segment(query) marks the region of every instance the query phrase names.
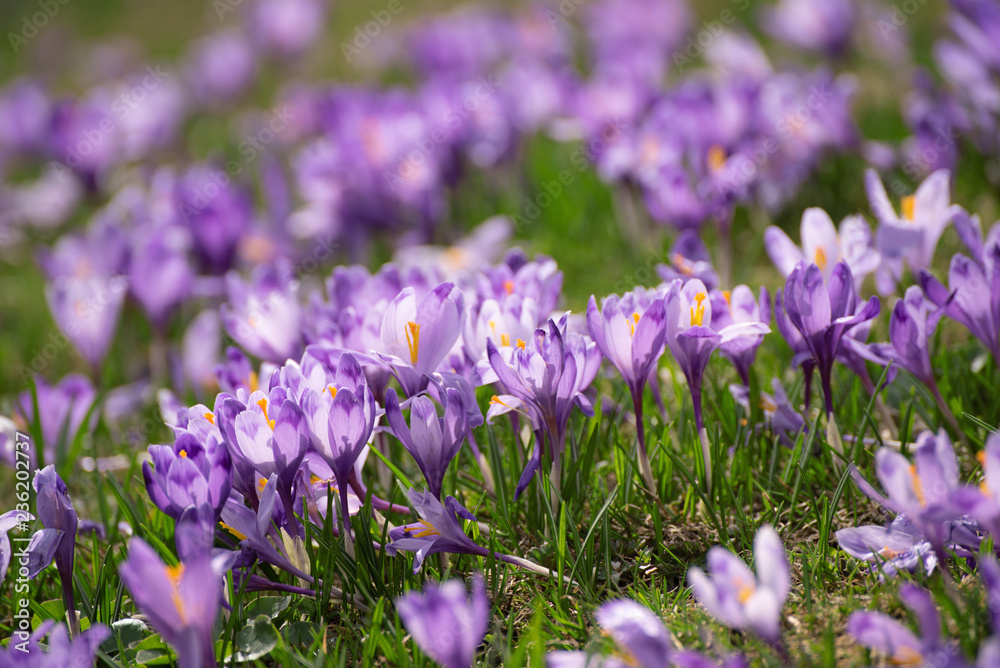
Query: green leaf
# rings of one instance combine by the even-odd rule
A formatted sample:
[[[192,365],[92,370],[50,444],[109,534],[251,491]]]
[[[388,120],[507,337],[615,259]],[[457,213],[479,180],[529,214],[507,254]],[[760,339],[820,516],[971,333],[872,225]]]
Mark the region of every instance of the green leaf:
[[[291,596],[262,596],[252,601],[246,606],[245,613],[247,618],[255,618],[259,616],[264,616],[271,620],[276,617],[290,605],[291,601]]]
[[[236,634],[236,653],[226,659],[228,661],[245,662],[254,661],[268,655],[278,644],[280,637],[277,630],[266,616],[262,615],[251,621]]]
[[[126,618],[117,621],[111,624],[111,636],[104,641],[100,647],[102,651],[109,653],[114,653],[118,651],[119,646],[126,647],[133,643],[137,643],[142,639],[143,633],[147,627],[143,622],[137,619]]]
[[[282,633],[285,643],[291,645],[311,646],[320,632],[320,628],[318,624],[314,622],[304,621],[298,621],[288,625],[282,629]]]

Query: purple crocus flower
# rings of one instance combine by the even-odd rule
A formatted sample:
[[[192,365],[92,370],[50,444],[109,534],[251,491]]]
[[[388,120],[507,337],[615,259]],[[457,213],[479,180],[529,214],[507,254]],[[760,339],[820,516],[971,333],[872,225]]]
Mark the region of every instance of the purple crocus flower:
[[[602,309],[598,310],[595,298],[591,295],[587,311],[587,323],[588,331],[600,350],[615,366],[629,387],[636,417],[636,425],[639,448],[639,465],[645,482],[651,491],[656,489],[646,449],[643,415],[643,394],[646,382],[655,369],[665,349],[666,313],[663,297],[639,289],[631,293],[625,293],[621,298],[613,294],[602,300]]]
[[[260,265],[255,268],[249,283],[233,272],[226,276],[228,300],[219,310],[227,333],[250,353],[270,362],[280,364],[299,355],[302,347],[301,317],[302,313],[298,298],[299,283],[295,278],[289,263],[284,262],[273,265]]]
[[[30,635],[25,631],[13,631],[11,640],[5,648],[0,648],[0,664],[6,668],[81,668],[96,665],[97,653],[101,644],[112,635],[110,630],[102,624],[94,624],[82,633],[74,634],[72,640],[65,625],[50,619],[41,623]],[[45,643],[40,642],[47,637]]]
[[[253,219],[253,205],[250,194],[242,187],[230,181],[229,175],[223,170],[207,164],[194,164],[176,179],[174,198],[184,223],[190,232],[194,252],[205,272],[215,275],[221,275],[233,267],[239,242],[250,230]],[[219,60],[231,72],[234,62],[228,59]]]
[[[958,216],[955,221],[960,235],[969,247],[973,258],[957,253],[952,258],[948,275],[949,289],[927,271],[921,271],[919,275],[920,283],[928,299],[938,307],[945,307],[945,314],[963,325],[984,344],[993,356],[996,364],[1000,367],[1000,225],[994,225],[985,242],[981,242],[977,218],[973,217],[966,227],[962,216]]]
[[[567,317],[563,315],[558,324],[550,318],[547,329],[538,329],[530,342],[519,341],[511,350],[509,363],[503,357],[491,339],[487,345],[490,372],[481,375],[483,382],[499,381],[509,394],[492,397],[487,419],[523,406],[535,427],[535,446],[515,490],[515,499],[523,492],[540,466],[543,453],[551,456],[553,482],[558,485],[569,417],[575,405],[586,415],[593,415],[593,409],[583,393],[596,376],[601,357],[597,345],[584,336],[568,331]]]
[[[892,362],[908,371],[928,387],[942,413],[952,426],[957,429],[958,425],[950,409],[938,390],[931,363],[929,346],[938,323],[947,310],[951,302],[950,298],[941,306],[936,308],[917,286],[910,286],[906,291],[903,299],[897,301],[891,314],[889,326],[890,344],[877,344],[872,348],[875,354]]]
[[[941,633],[941,621],[932,598],[927,591],[915,585],[907,583],[900,588],[899,596],[903,602],[916,615],[920,637],[895,619],[881,613],[858,611],[852,613],[847,622],[847,631],[863,646],[886,653],[891,663],[898,665],[931,665],[949,668],[960,668],[968,665],[956,645],[943,639]]]
[[[852,328],[875,317],[881,308],[877,297],[872,297],[866,302],[860,302],[856,294],[854,280],[847,263],[841,262],[834,267],[829,283],[825,282],[821,270],[816,264],[799,263],[788,278],[783,293],[776,297],[776,304],[780,302],[784,310],[784,314],[799,332],[819,371],[824,394],[826,412],[829,416],[833,411],[833,403],[831,381],[833,365],[845,334]]]
[[[452,283],[441,283],[418,301],[413,288],[404,288],[389,305],[384,315],[381,328],[382,349],[379,356],[393,373],[407,396],[414,396],[427,386],[423,375],[435,372],[449,353],[461,334],[464,315],[464,296]]]
[[[713,325],[713,311],[707,288],[699,279],[693,279],[683,284],[678,280],[672,284],[666,297],[666,341],[685,376],[692,396],[696,426],[700,434],[703,429],[701,394],[704,371],[713,352],[721,346],[738,347],[770,331],[769,327],[761,322],[734,322],[725,326]],[[740,344],[740,339],[747,340]]]
[[[771,305],[768,291],[764,287],[760,288],[759,298],[755,298],[751,290],[746,285],[738,285],[731,291],[712,290],[709,295],[711,302],[714,327],[722,331],[730,325],[746,323],[760,323],[769,327],[771,319]],[[763,334],[753,337],[739,336],[720,345],[719,351],[732,362],[743,384],[749,388],[749,371],[754,362],[758,349],[764,338]]]
[[[192,45],[187,56],[186,75],[187,83],[195,98],[202,104],[211,105],[228,102],[239,95],[252,81],[255,76],[257,64],[253,45],[239,30],[223,30],[207,36]]]
[[[161,331],[165,328],[172,313],[191,293],[194,286],[194,271],[188,259],[190,240],[186,229],[177,226],[148,224],[133,232],[129,270],[131,292],[146,312],[153,326]]]
[[[389,531],[390,542],[385,546],[390,556],[398,551],[414,552],[414,573],[419,571],[426,557],[439,552],[476,555],[486,557],[490,552],[473,541],[465,534],[461,519],[475,521],[476,518],[453,497],[448,496],[443,504],[431,492],[412,489],[408,491],[408,498],[421,519],[416,523],[398,526]]]
[[[678,279],[685,281],[692,279],[701,280],[708,289],[715,289],[719,283],[719,277],[715,270],[708,250],[698,233],[693,230],[684,230],[679,234],[672,247],[668,257],[669,263],[657,265],[657,273],[663,281],[668,282]]]
[[[209,552],[202,552],[175,566],[167,566],[152,548],[140,538],[135,538],[130,542],[128,559],[119,566],[119,572],[136,605],[150,620],[154,628],[177,652],[179,665],[183,668],[215,667],[214,629],[222,597],[222,575],[232,564],[233,554],[213,559]]]
[[[913,572],[921,568],[927,575],[931,574],[938,564],[938,558],[931,545],[911,520],[903,515],[898,515],[888,526],[868,525],[841,529],[836,532],[836,538],[841,549],[852,556],[872,564],[873,569],[878,569],[880,578],[892,577],[899,571]]]
[[[877,278],[880,291],[884,294],[893,291],[902,277],[904,261],[909,265],[911,271],[915,274],[930,267],[937,244],[944,230],[961,208],[950,204],[950,171],[938,170],[925,179],[914,194],[901,198],[901,212],[897,214],[877,173],[870,169],[866,172],[865,183],[872,212],[879,223],[876,235],[877,246],[883,258],[883,265]]]
[[[411,591],[396,600],[396,607],[405,626],[424,653],[446,668],[471,668],[477,649],[487,631],[490,615],[490,606],[482,576],[477,574],[473,580],[472,593],[467,595],[465,584],[458,580],[451,580],[440,585],[429,583],[421,593]]]
[[[207,418],[214,415],[203,406],[205,417],[188,421],[186,428],[175,427],[175,441],[173,445],[151,445],[148,449],[150,460],[143,463],[143,474],[147,492],[152,502],[163,512],[176,520],[188,509],[207,506],[213,510],[216,518],[229,495],[233,479],[231,458],[220,431]]]
[[[989,436],[983,449],[977,456],[982,468],[983,478],[981,485],[963,487],[956,491],[952,499],[962,514],[971,516],[977,521],[993,536],[1000,535],[1000,434],[993,433]]]
[[[806,425],[806,420],[802,415],[792,404],[779,378],[772,378],[773,395],[761,391],[759,401],[765,417],[772,431],[778,435],[783,445],[790,448],[794,447],[794,440]],[[749,413],[751,412],[749,387],[745,385],[730,385],[730,391],[735,401],[742,406]]]
[[[33,578],[54,559],[61,581],[65,606],[74,635],[79,629],[73,590],[73,567],[76,535],[79,521],[65,484],[56,472],[54,467],[50,465],[36,472],[33,483],[36,494],[36,513],[44,528],[35,534],[28,549],[38,557],[31,568]]]
[[[850,0],[781,0],[776,7],[766,6],[762,12],[761,25],[765,31],[780,40],[799,48],[814,51],[819,51],[829,56],[840,56],[849,45],[856,18],[854,3]]]
[[[441,498],[443,480],[448,467],[461,448],[469,429],[466,411],[461,394],[453,389],[445,390],[445,416],[439,419],[434,404],[427,396],[415,396],[410,403],[410,426],[405,422],[395,391],[390,388],[387,395],[385,411],[393,434],[400,440],[417,462],[426,480],[431,493],[436,497]]]
[[[12,510],[0,515],[0,586],[3,583],[9,566],[12,554],[10,540],[7,534],[11,529],[22,527],[25,523],[34,519],[31,514],[20,510]]]
[[[829,281],[837,263],[844,261],[850,269],[855,280],[855,288],[859,290],[864,278],[879,267],[882,257],[872,246],[872,237],[870,228],[863,217],[855,215],[844,218],[840,225],[839,233],[830,217],[822,208],[807,208],[802,217],[800,237],[802,249],[795,245],[784,231],[777,227],[768,227],[764,234],[765,247],[776,268],[787,278],[800,262],[815,264],[820,268],[825,280]]]
[[[697,567],[688,570],[688,580],[698,601],[722,623],[732,628],[750,630],[780,651],[782,647],[780,625],[781,609],[790,591],[790,567],[780,538],[768,524],[758,531],[754,541],[754,555],[757,574],[756,578],[745,563],[732,553],[719,546],[712,547],[708,554],[709,576]]]
[[[322,33],[325,19],[325,8],[323,0],[259,0],[253,6],[250,21],[250,34],[257,45],[267,51],[284,58],[295,58],[307,51]]]
[[[44,463],[61,465],[78,433],[84,428],[87,417],[91,416],[86,428],[93,428],[97,417],[96,412],[92,412],[97,393],[89,379],[80,374],[69,374],[54,385],[49,385],[40,375],[34,378],[43,446]],[[31,391],[26,391],[19,395],[16,406],[17,414],[15,419],[22,419],[26,425],[34,422],[34,406]]]

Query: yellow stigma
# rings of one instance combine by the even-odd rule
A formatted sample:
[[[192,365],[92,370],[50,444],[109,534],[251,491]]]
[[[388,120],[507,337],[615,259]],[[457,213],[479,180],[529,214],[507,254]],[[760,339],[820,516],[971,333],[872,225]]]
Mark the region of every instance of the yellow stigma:
[[[760,402],[760,406],[764,411],[773,413],[778,409],[775,403],[766,397],[762,397]]]
[[[817,248],[815,252],[814,263],[818,266],[821,271],[824,271],[827,265],[827,259],[825,251],[821,248]]]
[[[267,399],[261,399],[256,403],[261,409],[263,413],[265,420],[273,431],[275,429],[276,421],[269,419],[267,408],[268,403]]]
[[[413,364],[417,363],[419,345],[420,325],[410,320],[405,327],[405,333],[409,349],[411,362]]]
[[[755,592],[756,586],[752,583],[745,583],[741,582],[739,587],[737,596],[738,600],[741,604],[745,604],[752,596]]]
[[[525,351],[526,345],[525,341],[519,338],[516,341],[516,346],[521,349]]]
[[[913,480],[914,492],[920,505],[925,507],[926,501],[922,487],[922,482],[915,465],[910,465],[910,473]]]
[[[878,555],[885,559],[889,559],[890,560],[895,558],[902,554],[902,551],[897,551],[885,546],[878,553]]]
[[[187,458],[188,454],[186,450],[182,449],[177,455],[181,458]]]
[[[224,529],[240,540],[246,540],[248,537],[234,528],[220,521],[219,525]]]
[[[333,385],[329,385],[327,390],[331,393],[331,398],[335,398],[338,392],[338,388],[334,387]]]
[[[266,478],[260,477],[257,482],[257,487],[258,493],[263,493],[268,481]]]
[[[671,261],[680,273],[686,276],[690,276],[694,274],[694,269],[691,263],[681,254],[676,252],[671,255]]]
[[[638,312],[633,313],[631,318],[627,320],[630,330],[630,335],[634,336],[635,329],[641,317]]]
[[[247,380],[247,385],[249,390],[251,394],[258,390],[259,381],[257,373],[251,370]]]
[[[925,660],[922,654],[912,647],[906,646],[901,646],[896,649],[891,658],[890,663],[896,666],[911,666],[913,667],[925,665]]]
[[[710,171],[715,172],[723,168],[726,162],[726,150],[721,146],[716,144],[711,146],[708,151],[707,158],[707,163]]]
[[[206,412],[203,416],[204,418],[214,425],[215,423],[214,418],[214,414],[211,412]]]
[[[727,305],[731,306],[731,291],[727,290],[726,290],[722,293],[724,297],[724,298],[727,303]]]
[[[504,280],[503,287],[507,295],[513,294],[514,289],[514,282],[511,280]]]
[[[171,599],[182,621],[186,623],[186,617],[183,600],[180,594],[180,579],[182,578],[185,568],[184,564],[181,563],[176,566],[165,566],[164,571],[171,585]]]
[[[694,299],[697,305],[690,307],[690,317],[692,326],[702,326],[705,312],[704,302],[707,296],[705,292],[700,292],[695,295]]]
[[[916,205],[915,196],[909,195],[901,198],[901,211],[903,219],[910,222],[915,222],[915,209]]]
[[[509,406],[500,399],[497,395],[493,395],[490,400],[490,404],[495,404],[507,407],[509,408]]]
[[[414,537],[421,538],[430,536],[441,535],[439,531],[432,525],[428,522],[424,520],[419,520],[419,524],[425,527],[425,529],[417,533],[413,534]]]

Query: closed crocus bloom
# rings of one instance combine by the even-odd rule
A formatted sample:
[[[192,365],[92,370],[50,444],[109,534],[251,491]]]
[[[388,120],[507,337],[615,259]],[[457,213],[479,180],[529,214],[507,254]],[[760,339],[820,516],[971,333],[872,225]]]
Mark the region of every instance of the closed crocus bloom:
[[[904,260],[914,274],[931,266],[937,244],[944,230],[960,210],[959,206],[950,204],[950,171],[938,170],[924,180],[913,195],[902,197],[898,214],[889,199],[882,181],[874,170],[867,170],[865,178],[865,184],[872,211],[879,224],[876,234],[877,246],[884,262],[884,270],[879,278],[879,288],[884,292],[891,292],[893,285],[901,279]]]
[[[207,551],[175,566],[166,565],[151,547],[140,538],[135,538],[130,542],[128,558],[119,566],[119,572],[137,607],[148,617],[154,628],[177,652],[179,665],[183,668],[202,668],[215,666],[214,629],[222,597],[222,576],[232,563],[232,555],[214,560]]]
[[[396,377],[407,396],[413,396],[427,386],[423,375],[435,372],[451,350],[461,333],[464,314],[464,296],[452,283],[441,283],[418,301],[413,288],[404,288],[389,305],[383,318],[381,330],[382,350],[378,353]]]
[[[63,591],[64,604],[74,633],[79,630],[73,590],[73,577],[75,542],[79,520],[64,482],[51,465],[36,472],[33,483],[36,494],[36,513],[44,528],[35,534],[28,548],[32,555],[29,566],[30,576],[34,577],[54,559],[58,571]]]
[[[784,314],[800,334],[813,359],[820,374],[828,416],[833,412],[831,381],[832,368],[841,344],[841,340],[850,329],[875,317],[881,308],[877,297],[872,297],[866,302],[861,302],[856,295],[853,277],[846,263],[840,262],[835,267],[829,283],[825,282],[820,268],[814,264],[799,263],[788,278],[783,292],[780,296]]]
[[[962,668],[968,666],[962,655],[960,648],[942,638],[940,618],[933,600],[928,592],[915,585],[907,583],[900,588],[900,598],[916,617],[920,632],[919,636],[894,618],[881,613],[858,611],[852,613],[847,622],[847,631],[863,646],[886,654],[893,665],[924,666],[943,666],[949,668]]]
[[[464,583],[458,580],[451,580],[439,585],[430,582],[422,592],[410,592],[396,600],[396,607],[405,626],[421,650],[444,668],[470,668],[473,664],[477,648],[482,641],[487,629],[490,616],[490,605],[482,576],[477,574],[474,578],[471,593],[467,593]]]
[[[839,234],[828,214],[822,208],[808,208],[803,214],[801,225],[801,249],[795,245],[784,231],[777,227],[768,227],[764,234],[765,247],[776,268],[787,278],[799,263],[815,264],[820,268],[825,280],[829,280],[837,263],[844,261],[850,268],[858,289],[866,276],[877,269],[881,260],[880,254],[872,246],[872,236],[869,226],[861,216],[848,216],[841,222]]]
[[[936,382],[931,364],[929,345],[938,324],[951,302],[950,298],[942,307],[937,307],[928,299],[924,295],[918,286],[910,286],[906,291],[904,298],[897,301],[890,316],[889,331],[890,343],[873,346],[875,353],[908,371],[927,386],[943,414],[953,426],[957,427],[957,422],[940,393]]]
[[[434,403],[425,396],[418,396],[412,399],[410,405],[410,425],[404,420],[395,390],[389,389],[386,400],[386,416],[393,433],[403,444],[417,462],[426,480],[431,493],[440,498],[445,474],[450,463],[458,453],[469,430],[463,399],[457,390],[447,389],[444,395],[446,399],[444,417],[439,418]]]
[[[168,516],[178,520],[185,509],[206,505],[211,508],[217,516],[229,495],[233,478],[230,454],[218,430],[205,419],[189,421],[187,428],[175,428],[175,443],[171,445],[150,445],[148,451],[151,459],[143,463],[143,474],[148,494],[153,503]],[[206,415],[213,415],[202,406]]]
[[[302,336],[301,325],[302,313],[298,295],[299,284],[287,262],[274,265],[262,265],[255,268],[249,281],[245,281],[234,272],[226,276],[228,301],[219,309],[227,332],[247,351],[267,361],[279,364],[300,354],[302,346]]]
[[[708,553],[709,576],[696,567],[688,570],[688,579],[699,602],[722,623],[732,628],[752,631],[776,648],[782,648],[780,623],[781,609],[790,591],[790,570],[781,540],[770,526],[766,525],[758,531],[754,542],[755,576],[744,562],[723,547],[715,546]]]
[[[656,293],[648,293],[638,288],[634,293],[627,293],[620,298],[614,294],[605,298],[599,311],[595,298],[591,296],[587,310],[587,328],[591,336],[604,356],[610,360],[625,380],[630,390],[636,417],[636,426],[639,446],[640,470],[649,489],[656,490],[646,449],[642,406],[645,384],[656,368],[665,349],[666,323],[666,313],[663,297]]]
[[[733,324],[750,323],[760,323],[769,327],[771,320],[771,304],[767,289],[761,286],[759,298],[755,297],[749,287],[740,284],[731,291],[711,290],[710,295],[712,306],[712,316],[716,328],[721,329]],[[720,345],[720,352],[732,361],[744,385],[749,387],[749,371],[756,357],[757,351],[765,336],[761,334],[754,337],[737,337]]]

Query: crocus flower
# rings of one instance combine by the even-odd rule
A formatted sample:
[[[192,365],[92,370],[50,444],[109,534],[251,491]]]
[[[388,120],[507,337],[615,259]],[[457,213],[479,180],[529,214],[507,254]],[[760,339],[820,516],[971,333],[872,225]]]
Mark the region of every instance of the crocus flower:
[[[48,565],[48,559],[54,559],[61,581],[65,606],[74,634],[78,629],[73,588],[73,569],[76,534],[79,521],[64,482],[51,465],[36,472],[33,483],[36,494],[36,513],[44,528],[36,534],[37,542],[34,538],[29,547],[30,551],[44,553],[43,561],[32,568],[32,576]]]
[[[673,649],[669,633],[660,618],[648,608],[632,601],[619,599],[604,604],[597,609],[595,616],[598,624],[613,640],[626,657],[644,668],[668,667]]]
[[[440,585],[429,583],[421,593],[411,591],[396,600],[397,610],[405,626],[424,653],[446,668],[471,668],[477,649],[487,631],[490,614],[490,606],[482,576],[475,575],[471,594],[467,594],[465,584],[458,580],[451,580]]]
[[[725,326],[713,325],[713,310],[706,286],[697,278],[682,284],[678,280],[672,284],[666,298],[666,342],[685,375],[693,401],[696,426],[700,433],[703,427],[701,396],[703,374],[713,352],[721,346],[738,346],[741,339],[756,341],[757,337],[771,331],[763,322],[734,322]]]
[[[82,668],[95,665],[99,647],[111,634],[110,630],[102,624],[94,624],[82,633],[74,634],[72,640],[66,626],[50,619],[41,623],[30,635],[25,631],[13,631],[9,644],[4,648],[0,648],[0,665],[11,668]]]
[[[769,327],[771,319],[771,307],[770,298],[766,288],[761,287],[759,298],[755,298],[751,290],[746,285],[738,285],[730,291],[711,290],[710,295],[714,327],[721,330],[733,324],[750,323],[760,323]],[[754,337],[742,336],[734,338],[720,345],[719,351],[732,362],[744,386],[749,386],[749,371],[754,362],[759,347],[763,341],[765,335],[761,334]]]
[[[948,276],[949,288],[947,289],[927,271],[921,271],[919,277],[921,286],[929,300],[938,307],[946,307],[945,314],[963,325],[984,344],[993,356],[996,364],[1000,365],[1000,225],[995,225],[984,244],[980,246],[974,238],[969,245],[974,257],[956,254],[952,257]]]
[[[190,420],[185,428],[175,427],[175,441],[173,445],[150,445],[148,449],[150,459],[143,463],[143,474],[149,499],[163,512],[176,520],[188,509],[206,505],[213,510],[216,518],[229,495],[233,479],[232,467],[230,454],[218,429],[205,418]],[[213,415],[203,405],[204,415]]]
[[[863,646],[886,653],[893,664],[919,666],[926,665],[945,666],[952,668],[967,666],[958,647],[942,638],[940,618],[932,598],[926,590],[909,583],[901,586],[899,595],[903,602],[916,615],[920,637],[895,619],[881,613],[858,611],[852,613],[847,622],[847,631]]]
[[[901,453],[887,447],[880,448],[876,455],[876,474],[886,494],[879,492],[853,470],[851,475],[862,492],[888,510],[904,515],[911,519],[936,550],[939,560],[945,559],[944,547],[954,533],[950,521],[960,516],[962,512],[955,498],[959,488],[957,456],[944,430],[937,433],[925,431],[918,436],[913,452],[913,464]]]
[[[442,485],[448,466],[461,448],[469,429],[463,400],[458,391],[451,389],[445,391],[445,416],[439,419],[434,403],[425,396],[414,397],[410,404],[410,426],[405,422],[395,391],[390,388],[386,398],[386,416],[394,434],[403,444],[417,462],[433,495],[440,498]]]
[[[766,6],[762,12],[761,25],[765,31],[778,39],[801,49],[822,52],[829,56],[839,56],[849,45],[856,18],[855,5],[849,0],[781,0],[776,7]]]
[[[708,554],[709,576],[697,567],[688,570],[688,580],[699,602],[722,623],[732,628],[751,630],[774,647],[781,647],[780,615],[782,607],[790,591],[790,569],[781,540],[770,526],[766,525],[758,531],[754,541],[754,555],[757,574],[756,578],[744,562],[727,550],[719,546],[713,547]]]
[[[307,51],[323,31],[325,16],[325,9],[323,0],[259,0],[253,7],[250,22],[250,33],[256,44],[266,50],[280,57],[295,58]]]
[[[283,262],[276,265],[260,265],[254,269],[251,279],[247,282],[233,272],[226,276],[228,300],[219,310],[227,332],[247,351],[267,361],[279,364],[290,358],[297,357],[301,350],[301,308],[298,302],[298,284],[288,263]]]
[[[871,230],[863,217],[856,215],[846,217],[840,224],[839,234],[830,217],[822,208],[807,208],[802,217],[800,235],[802,247],[796,246],[784,231],[777,227],[768,227],[764,234],[765,247],[776,268],[787,278],[800,262],[817,265],[823,274],[825,280],[829,280],[837,263],[843,261],[848,265],[855,280],[855,287],[859,290],[865,276],[877,269],[882,258],[872,246]]]
[[[806,420],[802,415],[792,404],[779,378],[772,378],[773,395],[761,391],[760,395],[759,404],[772,431],[778,435],[783,445],[790,448],[794,446],[794,440],[806,425]],[[742,406],[749,414],[751,410],[750,399],[750,388],[745,385],[730,385],[730,391],[735,401]]]
[[[877,247],[883,258],[883,267],[877,277],[880,291],[884,294],[892,291],[901,278],[904,261],[909,265],[911,271],[915,274],[930,267],[937,244],[944,230],[960,209],[955,205],[950,205],[950,171],[938,170],[925,179],[914,194],[901,198],[901,210],[898,215],[889,199],[882,181],[874,170],[869,169],[865,176],[865,184],[872,211],[879,224],[876,234]]]
[[[920,568],[928,575],[936,568],[938,561],[936,553],[920,531],[906,516],[898,515],[888,526],[868,525],[847,528],[838,530],[835,535],[841,549],[852,556],[872,564],[873,569],[878,569],[880,578],[892,577],[899,571],[913,572]]]
[[[638,289],[631,293],[626,293],[620,298],[613,294],[603,300],[602,309],[598,310],[595,298],[591,295],[587,311],[587,325],[589,333],[604,356],[612,362],[624,379],[630,390],[636,417],[636,425],[639,447],[639,465],[645,481],[651,491],[656,489],[646,449],[643,415],[643,393],[647,380],[654,371],[665,349],[666,313],[662,296],[647,293]]]
[[[442,283],[418,301],[413,288],[404,288],[389,305],[384,315],[381,328],[382,350],[379,355],[395,375],[407,396],[414,396],[426,387],[424,375],[435,371],[451,350],[461,333],[464,314],[464,296],[452,283]]]
[[[672,247],[668,259],[668,264],[661,264],[657,266],[657,272],[662,281],[669,282],[678,279],[685,281],[692,279],[699,279],[709,290],[717,287],[719,283],[719,278],[714,268],[707,248],[697,232],[693,230],[684,230],[679,234]]]
[[[190,240],[187,230],[180,226],[147,224],[139,228],[133,233],[129,269],[131,291],[145,311],[154,327],[161,331],[165,328],[172,313],[192,292],[194,285],[194,270],[188,259]]]
[[[957,490],[952,498],[961,514],[970,516],[977,521],[993,536],[1000,535],[1000,434],[993,433],[989,436],[983,449],[977,456],[982,468],[983,479],[980,485],[963,487]]]
[[[850,329],[875,317],[881,308],[877,297],[872,297],[866,302],[860,302],[856,294],[853,277],[847,263],[841,262],[834,267],[829,283],[825,282],[821,271],[818,265],[799,263],[788,278],[782,295],[775,300],[783,305],[784,313],[801,335],[819,371],[828,415],[834,411],[831,384],[832,368],[843,338]]]
[[[35,376],[34,380],[43,445],[44,463],[61,465],[79,431],[85,427],[84,422],[90,414],[90,421],[85,428],[93,428],[97,417],[92,411],[97,393],[89,379],[80,374],[69,374],[53,385],[49,385],[41,376]],[[21,418],[27,424],[34,422],[34,405],[31,392],[27,391],[18,396],[15,419]]]
[[[906,291],[903,299],[897,301],[890,317],[889,330],[890,344],[874,345],[874,353],[891,361],[910,372],[929,389],[936,403],[950,424],[957,428],[957,422],[938,389],[931,363],[929,346],[938,323],[949,307],[951,299],[947,300],[944,305],[936,308],[924,295],[918,286],[910,286]]]
[[[179,665],[188,668],[215,666],[214,629],[222,597],[222,575],[232,565],[232,555],[214,559],[206,551],[175,566],[168,566],[146,542],[139,538],[135,538],[130,542],[128,558],[119,566],[119,572],[136,605],[150,620],[154,628],[177,652]]]

